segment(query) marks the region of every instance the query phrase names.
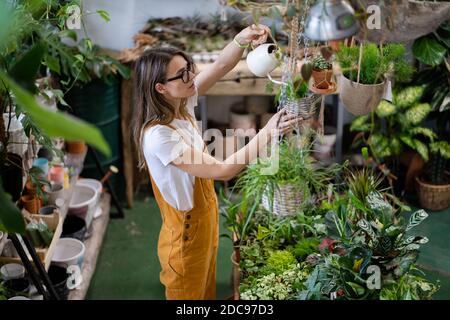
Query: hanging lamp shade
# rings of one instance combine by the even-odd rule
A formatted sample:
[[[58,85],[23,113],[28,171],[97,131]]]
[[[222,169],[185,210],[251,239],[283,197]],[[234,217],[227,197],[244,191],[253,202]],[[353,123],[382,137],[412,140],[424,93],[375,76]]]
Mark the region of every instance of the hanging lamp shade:
[[[311,9],[306,23],[305,34],[309,39],[317,41],[326,41],[343,39],[356,34],[360,28],[355,17],[355,12],[351,5],[346,1],[342,0],[319,0]]]

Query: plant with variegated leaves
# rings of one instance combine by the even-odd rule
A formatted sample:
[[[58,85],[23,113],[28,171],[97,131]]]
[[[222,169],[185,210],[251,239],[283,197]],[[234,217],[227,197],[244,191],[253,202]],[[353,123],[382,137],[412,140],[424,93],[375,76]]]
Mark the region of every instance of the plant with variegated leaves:
[[[410,215],[408,222],[398,215],[394,207],[388,200],[392,199],[385,190],[380,190],[375,177],[371,171],[366,171],[366,175],[358,172],[351,177],[347,197],[341,197],[333,210],[329,211],[326,216],[326,221],[330,237],[334,239],[334,249],[329,256],[326,251],[305,285],[307,289],[300,294],[299,298],[304,299],[330,298],[337,299],[387,299],[395,297],[402,299],[429,299],[438,287],[417,274],[415,264],[418,258],[420,246],[428,242],[428,237],[410,235],[411,230],[425,220],[429,215],[423,210],[419,210]],[[370,275],[368,271],[369,266],[377,266],[381,272],[380,289],[371,289],[366,285]],[[361,182],[362,177],[369,181],[365,184]]]
[[[357,117],[352,123],[350,130],[360,132],[355,141],[355,145],[362,142],[370,147],[373,155],[377,158],[389,159],[401,155],[405,150],[410,149],[414,150],[427,162],[429,158],[429,144],[435,141],[437,136],[433,130],[421,125],[431,111],[430,104],[420,102],[424,89],[422,86],[411,86],[394,93],[392,103],[384,100],[380,103],[375,112],[369,115]]]

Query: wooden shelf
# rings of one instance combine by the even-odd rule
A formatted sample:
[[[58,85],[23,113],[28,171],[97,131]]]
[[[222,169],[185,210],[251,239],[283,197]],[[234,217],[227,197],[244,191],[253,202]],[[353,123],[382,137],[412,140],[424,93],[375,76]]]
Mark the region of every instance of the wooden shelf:
[[[100,205],[102,209],[102,215],[92,221],[92,230],[91,235],[88,239],[84,239],[85,251],[84,259],[81,272],[82,272],[82,282],[78,288],[70,291],[68,298],[68,300],[84,300],[88,290],[92,277],[95,272],[98,255],[100,251],[109,221],[110,217],[110,195],[107,193],[103,193],[101,199]]]

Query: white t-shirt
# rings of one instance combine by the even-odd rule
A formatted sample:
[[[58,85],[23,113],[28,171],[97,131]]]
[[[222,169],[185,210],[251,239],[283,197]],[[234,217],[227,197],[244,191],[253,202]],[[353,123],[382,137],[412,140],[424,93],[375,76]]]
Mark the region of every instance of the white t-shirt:
[[[178,130],[176,131],[169,127],[164,125],[156,125],[143,132],[143,151],[146,163],[152,177],[165,201],[179,211],[187,211],[193,208],[195,177],[188,174],[171,163],[175,159],[182,155],[189,146],[204,151],[204,143],[201,134],[197,128],[193,126],[191,121],[185,120],[175,119],[169,124]],[[186,107],[195,122],[194,107],[197,105],[198,93],[193,96],[188,98]]]

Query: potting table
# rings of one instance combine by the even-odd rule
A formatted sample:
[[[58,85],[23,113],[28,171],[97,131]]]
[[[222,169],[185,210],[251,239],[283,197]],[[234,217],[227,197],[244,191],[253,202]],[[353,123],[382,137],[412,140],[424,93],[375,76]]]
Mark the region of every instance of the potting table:
[[[84,300],[88,290],[93,275],[95,271],[97,260],[110,217],[109,210],[110,212],[110,195],[107,193],[103,193],[100,202],[100,207],[102,208],[102,212],[101,216],[93,220],[91,226],[92,230],[90,238],[84,239],[85,251],[81,273],[82,277],[82,282],[77,288],[70,291],[68,298],[68,300]]]

